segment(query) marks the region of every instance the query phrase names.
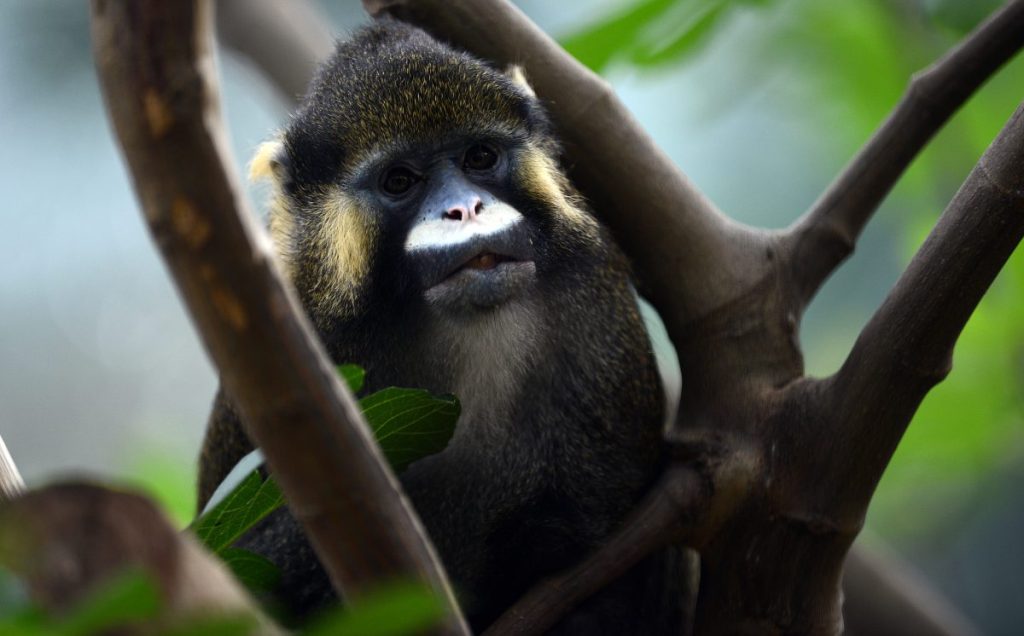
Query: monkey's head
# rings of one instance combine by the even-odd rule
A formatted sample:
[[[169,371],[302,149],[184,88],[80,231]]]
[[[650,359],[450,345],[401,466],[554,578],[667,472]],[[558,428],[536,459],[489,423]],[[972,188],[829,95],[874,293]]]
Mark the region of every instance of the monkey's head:
[[[278,254],[320,330],[372,308],[387,311],[427,310],[436,316],[466,317],[488,312],[515,299],[538,294],[538,284],[561,280],[567,286],[586,258],[606,258],[601,229],[580,203],[557,165],[558,146],[545,113],[517,68],[504,72],[437,42],[421,31],[394,21],[379,21],[340,45],[314,80],[299,112],[278,139],[263,146],[253,163],[253,174],[270,176],[275,184],[270,224]]]

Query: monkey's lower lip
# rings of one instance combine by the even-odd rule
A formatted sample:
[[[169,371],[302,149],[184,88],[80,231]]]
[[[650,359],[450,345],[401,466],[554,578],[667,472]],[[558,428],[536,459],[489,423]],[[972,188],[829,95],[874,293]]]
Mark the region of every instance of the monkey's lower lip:
[[[536,267],[533,261],[521,261],[506,257],[501,257],[491,253],[485,253],[474,257],[439,283],[427,289],[425,295],[428,302],[437,306],[446,306],[453,309],[470,306],[482,308],[494,307],[503,303],[529,287],[535,279]]]

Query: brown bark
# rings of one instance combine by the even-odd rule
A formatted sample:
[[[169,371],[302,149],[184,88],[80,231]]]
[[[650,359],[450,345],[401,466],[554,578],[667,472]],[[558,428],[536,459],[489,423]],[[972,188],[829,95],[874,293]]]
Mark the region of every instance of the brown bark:
[[[265,234],[258,228],[238,188],[224,144],[212,58],[212,6],[208,1],[172,2],[149,0],[126,3],[95,0],[92,5],[95,55],[108,109],[126,158],[143,212],[226,388],[242,410],[250,437],[261,447],[297,518],[301,521],[340,594],[352,599],[385,582],[397,579],[419,580],[432,587],[449,605],[451,618],[443,632],[463,634],[465,630],[441,567],[412,510],[376,446],[350,393],[338,378],[301,309],[274,266]]]

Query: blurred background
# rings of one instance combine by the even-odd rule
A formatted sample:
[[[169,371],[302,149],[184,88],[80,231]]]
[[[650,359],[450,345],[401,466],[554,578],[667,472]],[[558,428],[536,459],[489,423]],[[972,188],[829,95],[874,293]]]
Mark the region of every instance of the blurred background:
[[[195,459],[217,379],[147,235],[106,120],[91,59],[87,4],[57,0],[0,0],[0,371],[0,432],[31,486],[74,473],[146,487],[184,524],[193,512]],[[896,103],[912,73],[932,63],[1001,3],[992,0],[607,0],[552,3],[534,0],[516,3],[588,65],[602,73],[667,152],[722,209],[743,223],[784,228],[805,210]],[[862,541],[891,544],[935,581],[988,634],[1013,634],[1024,624],[1024,493],[1018,485],[1024,474],[1024,252],[1019,249],[960,338],[951,375],[925,401],[878,489]],[[1024,59],[1017,59],[990,81],[933,141],[896,188],[862,238],[855,255],[824,288],[806,317],[802,335],[809,373],[824,376],[836,370],[859,332],[982,152],[1024,96]],[[246,61],[223,49],[220,57],[225,107],[238,168],[287,117],[289,105]],[[341,36],[365,19],[356,1],[321,3],[333,31]]]

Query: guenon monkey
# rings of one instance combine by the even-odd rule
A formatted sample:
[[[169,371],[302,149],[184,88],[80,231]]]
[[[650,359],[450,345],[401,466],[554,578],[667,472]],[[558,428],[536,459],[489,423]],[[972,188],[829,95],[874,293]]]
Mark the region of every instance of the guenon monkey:
[[[503,72],[397,21],[381,20],[345,41],[318,71],[300,109],[280,136],[259,151],[252,168],[273,182],[269,227],[279,259],[334,361],[365,366],[368,391],[395,385],[456,394],[463,409],[454,437],[443,452],[414,462],[400,479],[441,556],[474,629],[483,629],[532,585],[582,559],[615,530],[657,474],[662,463],[663,393],[625,258],[559,169],[559,147],[546,114],[519,71]],[[676,557],[665,553],[647,561],[580,608],[558,627],[564,633],[679,633]],[[277,600],[297,618],[311,614],[335,599],[329,582],[294,519],[283,509],[243,539],[243,546],[264,554],[283,569]],[[238,459],[252,448],[226,395],[217,396],[201,457],[200,500],[205,501]]]

